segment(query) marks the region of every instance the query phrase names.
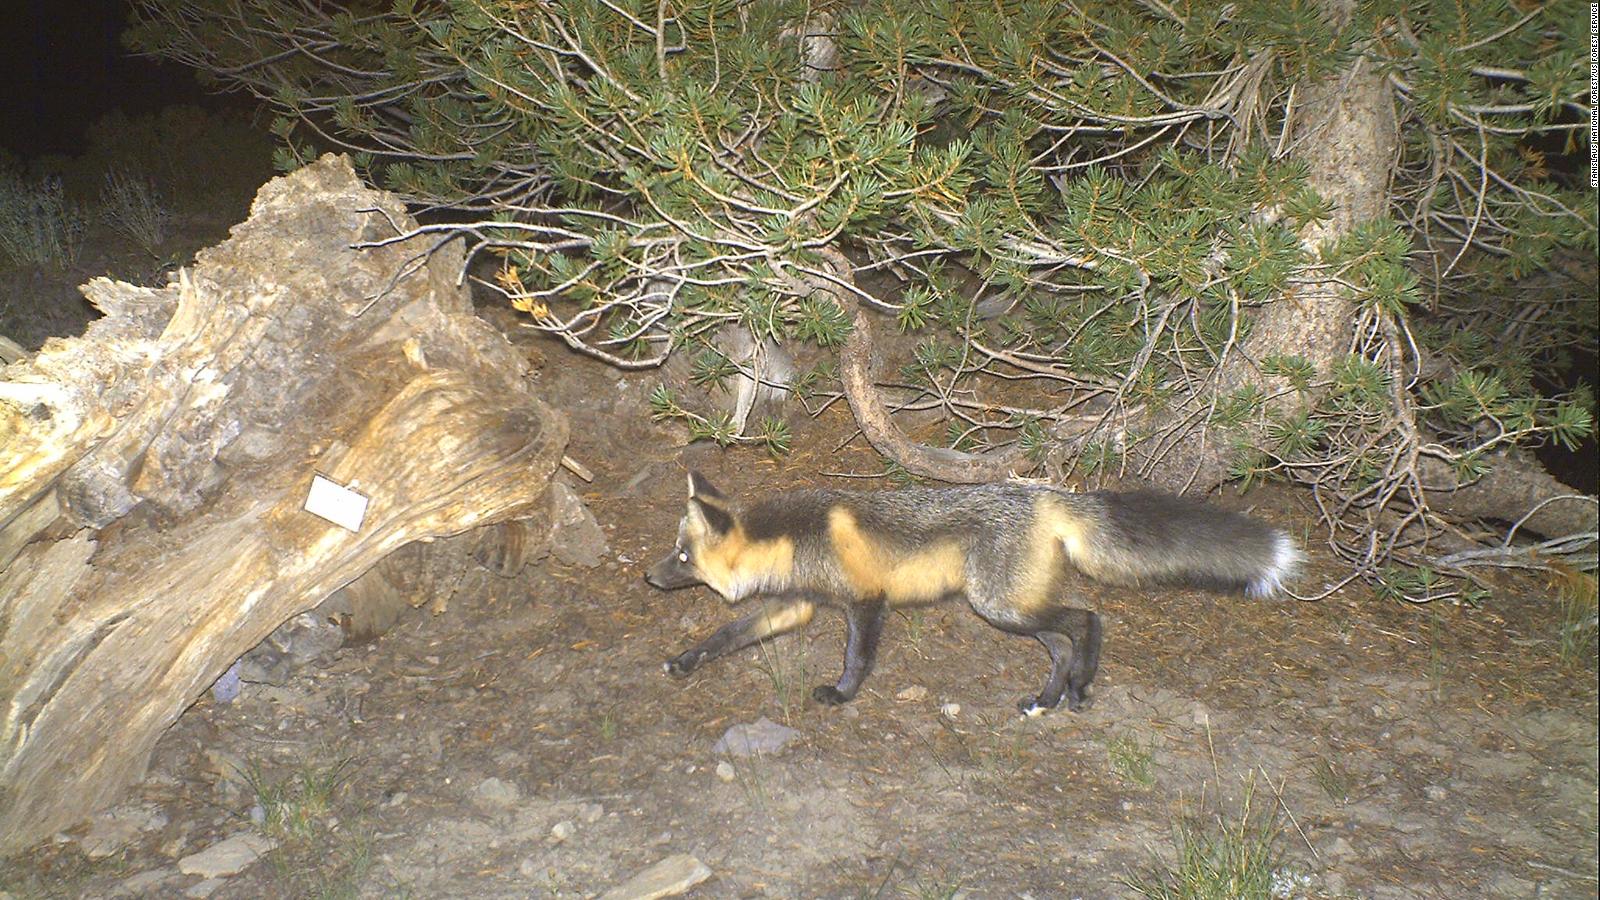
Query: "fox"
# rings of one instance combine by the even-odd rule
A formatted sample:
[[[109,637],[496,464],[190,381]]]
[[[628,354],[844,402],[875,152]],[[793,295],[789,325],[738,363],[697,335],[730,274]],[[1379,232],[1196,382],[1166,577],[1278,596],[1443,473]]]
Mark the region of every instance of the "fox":
[[[1052,666],[1041,690],[1016,705],[1029,718],[1065,704],[1074,713],[1084,708],[1101,656],[1104,629],[1100,614],[1074,605],[1073,578],[1080,574],[1096,582],[1140,586],[1172,583],[1268,597],[1281,591],[1303,559],[1290,535],[1261,521],[1185,498],[1153,492],[1072,492],[1028,482],[869,491],[802,489],[775,494],[746,506],[739,506],[696,471],[688,474],[688,497],[673,551],[646,571],[646,582],[663,591],[705,585],[732,605],[755,597],[754,609],[665,662],[664,671],[683,678],[714,659],[810,624],[817,607],[843,607],[847,628],[843,670],[836,683],[817,686],[810,696],[821,705],[841,705],[854,699],[873,668],[888,609],[963,600],[979,618],[1005,632],[1034,638],[1047,649]]]

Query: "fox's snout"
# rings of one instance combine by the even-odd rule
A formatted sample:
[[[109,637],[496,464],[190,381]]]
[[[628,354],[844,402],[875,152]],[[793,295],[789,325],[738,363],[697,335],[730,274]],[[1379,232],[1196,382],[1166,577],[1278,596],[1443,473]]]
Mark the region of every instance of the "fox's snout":
[[[673,590],[701,583],[701,580],[692,567],[680,559],[680,555],[675,552],[647,569],[645,580],[653,587],[663,590]]]

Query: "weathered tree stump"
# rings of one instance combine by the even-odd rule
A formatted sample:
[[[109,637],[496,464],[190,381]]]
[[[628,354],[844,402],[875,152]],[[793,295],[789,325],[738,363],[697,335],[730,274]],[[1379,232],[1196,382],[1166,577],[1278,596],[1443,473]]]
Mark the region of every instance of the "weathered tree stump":
[[[352,247],[414,226],[398,199],[364,188],[343,158],[327,157],[261,188],[249,218],[173,283],[158,291],[97,278],[84,291],[106,315],[79,338],[51,341],[33,358],[0,371],[0,850],[21,849],[108,803],[143,772],[158,735],[237,658],[284,622],[354,580],[401,546],[535,512],[566,442],[566,422],[531,394],[526,364],[502,337],[474,316],[459,281],[460,249],[406,243],[365,250]],[[314,472],[370,498],[360,529],[351,532],[302,509]]]

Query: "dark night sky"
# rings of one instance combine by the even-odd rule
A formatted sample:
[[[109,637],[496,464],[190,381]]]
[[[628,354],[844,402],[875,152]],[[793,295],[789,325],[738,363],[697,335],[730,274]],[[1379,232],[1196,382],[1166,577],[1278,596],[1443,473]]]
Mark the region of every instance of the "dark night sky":
[[[188,69],[172,64],[159,64],[127,54],[119,40],[130,12],[127,0],[8,0],[0,5],[0,22],[10,38],[0,52],[0,146],[24,158],[47,153],[76,154],[82,150],[84,128],[105,113],[118,108],[131,115],[152,112],[171,104],[188,103],[214,106],[226,101],[203,92]]]

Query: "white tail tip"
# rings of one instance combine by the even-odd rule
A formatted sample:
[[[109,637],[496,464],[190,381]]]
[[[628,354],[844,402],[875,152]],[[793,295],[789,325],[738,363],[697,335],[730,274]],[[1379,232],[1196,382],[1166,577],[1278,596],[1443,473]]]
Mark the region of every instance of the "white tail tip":
[[[1302,554],[1288,535],[1282,532],[1276,532],[1274,536],[1273,549],[1273,558],[1267,569],[1248,583],[1245,589],[1248,595],[1254,597],[1267,597],[1275,595],[1283,589],[1285,582],[1293,578],[1304,558]]]

